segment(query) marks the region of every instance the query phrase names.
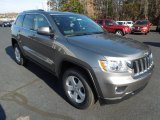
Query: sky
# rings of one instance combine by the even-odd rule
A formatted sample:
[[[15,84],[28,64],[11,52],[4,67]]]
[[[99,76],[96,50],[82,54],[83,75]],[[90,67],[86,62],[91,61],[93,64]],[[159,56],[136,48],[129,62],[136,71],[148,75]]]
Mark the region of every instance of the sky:
[[[47,0],[0,0],[0,13],[16,12],[18,12],[18,13],[26,10],[37,9],[46,9],[45,2]]]

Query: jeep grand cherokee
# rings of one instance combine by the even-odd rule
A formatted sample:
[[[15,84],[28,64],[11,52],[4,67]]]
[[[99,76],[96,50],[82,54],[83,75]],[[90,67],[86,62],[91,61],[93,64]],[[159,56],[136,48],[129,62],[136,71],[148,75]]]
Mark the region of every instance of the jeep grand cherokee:
[[[25,65],[28,59],[33,61],[50,72],[51,72],[61,80],[64,91],[67,98],[70,103],[77,108],[82,109],[88,108],[98,99],[106,101],[107,100],[116,100],[124,98],[127,94],[133,93],[147,84],[151,75],[154,65],[151,51],[149,47],[135,40],[129,39],[108,33],[102,29],[99,25],[89,18],[83,15],[76,14],[67,12],[60,12],[56,11],[52,12],[48,12],[41,10],[32,10],[20,13],[12,27],[12,45],[14,49],[15,57],[15,61],[20,65]]]

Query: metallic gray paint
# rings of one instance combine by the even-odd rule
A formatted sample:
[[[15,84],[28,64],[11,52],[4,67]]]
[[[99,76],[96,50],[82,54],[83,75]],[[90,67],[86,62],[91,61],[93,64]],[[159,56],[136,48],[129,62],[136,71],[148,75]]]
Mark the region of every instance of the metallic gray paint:
[[[125,72],[127,73],[110,73],[104,72],[99,68],[98,60],[105,60],[105,57],[113,57],[122,58],[126,60],[133,60],[141,58],[145,56],[146,52],[150,53],[151,51],[149,47],[137,41],[114,35],[108,33],[91,35],[77,36],[67,37],[62,35],[59,30],[50,16],[50,14],[54,15],[61,14],[74,14],[72,13],[58,12],[31,11],[22,13],[23,15],[28,14],[41,14],[46,17],[50,24],[51,24],[51,28],[54,33],[54,38],[49,36],[41,35],[37,34],[37,31],[30,30],[14,25],[12,27],[12,38],[16,39],[24,55],[31,58],[43,66],[44,66],[50,70],[58,76],[60,75],[61,67],[62,62],[67,61],[75,64],[78,66],[83,68],[87,70],[91,76],[94,87],[98,97],[105,99],[121,99],[127,94],[134,91],[147,84],[153,70],[153,66],[150,70],[136,78],[133,77],[133,73]],[[33,53],[43,56],[47,59],[51,60],[55,64],[48,64],[48,62],[44,60],[39,59],[37,56],[25,51],[22,46],[25,46],[30,49],[36,52]],[[127,86],[127,89],[121,94],[115,94],[115,87],[119,86],[123,86]]]

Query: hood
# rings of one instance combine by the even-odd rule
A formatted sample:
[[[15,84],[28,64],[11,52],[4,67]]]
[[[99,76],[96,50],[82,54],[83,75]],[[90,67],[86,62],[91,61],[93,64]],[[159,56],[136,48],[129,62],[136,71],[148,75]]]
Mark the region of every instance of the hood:
[[[89,50],[104,56],[117,57],[132,57],[130,56],[134,57],[138,55],[140,56],[144,55],[144,51],[145,53],[149,51],[149,47],[139,42],[132,39],[130,39],[123,37],[117,36],[109,33],[105,33],[103,34],[88,35],[80,36],[75,36],[69,37],[67,38],[69,43],[77,47],[81,47],[81,48]]]

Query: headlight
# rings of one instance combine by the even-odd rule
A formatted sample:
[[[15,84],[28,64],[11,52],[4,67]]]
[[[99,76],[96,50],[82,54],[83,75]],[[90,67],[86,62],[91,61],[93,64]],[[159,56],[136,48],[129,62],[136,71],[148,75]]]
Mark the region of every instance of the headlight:
[[[147,27],[143,27],[142,29],[147,29]]]
[[[127,72],[128,70],[127,62],[123,60],[116,60],[112,59],[114,60],[110,59],[106,59],[108,60],[99,60],[99,64],[102,70],[102,71],[107,72]]]

